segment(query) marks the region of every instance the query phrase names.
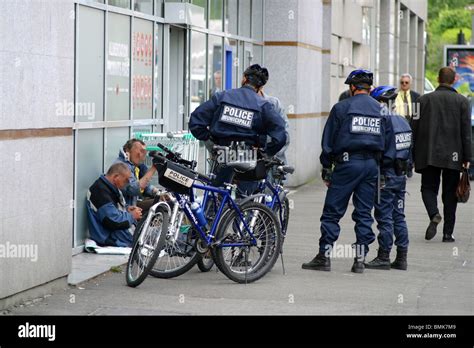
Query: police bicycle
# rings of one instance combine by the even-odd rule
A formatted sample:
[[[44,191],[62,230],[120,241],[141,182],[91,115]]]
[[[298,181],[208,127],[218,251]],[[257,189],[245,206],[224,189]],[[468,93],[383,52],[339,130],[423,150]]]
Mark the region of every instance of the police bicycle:
[[[287,165],[278,158],[275,157],[270,159],[265,160],[265,165],[269,174],[265,179],[259,181],[258,185],[252,197],[254,197],[254,201],[264,204],[271,209],[275,213],[280,224],[282,236],[282,240],[280,252],[282,263],[283,273],[285,273],[285,269],[283,259],[283,245],[286,237],[290,215],[290,203],[287,197],[289,191],[284,188],[283,184],[288,174],[293,174],[295,170],[293,166]]]
[[[215,264],[210,251],[202,254],[197,251],[195,246],[197,235],[190,222],[184,212],[180,207],[175,196],[171,191],[165,194],[172,208],[169,230],[166,247],[162,250],[149,273],[154,277],[167,279],[177,277],[187,272],[195,265],[203,272],[209,272]],[[218,206],[218,198],[216,193],[209,191],[205,191],[202,199],[196,198],[196,203],[199,203],[204,209],[206,218],[212,223],[213,217],[216,217]],[[197,163],[194,161],[189,161],[182,158],[180,153],[172,151],[161,144],[157,144],[161,151],[166,154],[167,159],[191,169],[195,169]],[[213,179],[213,173],[209,177],[201,176],[199,178],[207,184],[210,184],[209,180]],[[151,157],[155,156],[155,153],[151,152]]]
[[[168,202],[159,202],[152,207],[139,231],[127,264],[126,276],[127,284],[133,287],[138,286],[152,270],[156,270],[158,257],[184,251],[173,248],[179,243],[181,235],[187,234],[185,253],[197,252],[202,255],[210,251],[218,269],[230,279],[239,283],[249,283],[258,280],[271,270],[277,260],[282,241],[280,226],[273,212],[263,204],[250,200],[239,206],[232,197],[232,191],[236,185],[227,184],[225,188],[218,188],[210,185],[211,179],[191,169],[180,161],[173,161],[172,156],[164,156],[158,153],[153,153],[154,163],[158,170],[160,184],[169,190],[175,199]],[[217,213],[211,226],[207,220],[199,202],[195,199],[195,190],[217,194],[219,198]],[[252,163],[232,163],[233,170],[244,172],[253,169]],[[186,234],[180,229],[185,217],[191,225]]]

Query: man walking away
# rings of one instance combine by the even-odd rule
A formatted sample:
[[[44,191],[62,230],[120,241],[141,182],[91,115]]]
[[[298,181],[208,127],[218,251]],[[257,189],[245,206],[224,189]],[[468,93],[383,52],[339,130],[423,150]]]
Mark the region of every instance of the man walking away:
[[[443,242],[454,242],[453,236],[457,204],[457,199],[455,194],[462,168],[469,168],[471,155],[471,135],[470,106],[467,98],[459,94],[452,86],[455,81],[455,71],[448,67],[443,67],[439,72],[438,80],[440,85],[435,91],[419,98],[420,108],[420,117],[413,118],[411,123],[414,139],[414,149],[413,153],[416,172],[422,174],[421,192],[423,201],[430,219],[429,225],[426,231],[425,240],[431,240],[436,234],[438,225],[442,219],[437,206],[437,197],[442,176],[442,195],[444,219],[443,234]]]

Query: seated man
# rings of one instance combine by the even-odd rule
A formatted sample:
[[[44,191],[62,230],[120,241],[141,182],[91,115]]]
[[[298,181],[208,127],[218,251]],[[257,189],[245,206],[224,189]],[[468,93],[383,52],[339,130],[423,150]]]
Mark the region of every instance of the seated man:
[[[153,165],[149,170],[144,163],[147,154],[145,142],[137,139],[129,139],[120,151],[118,159],[114,163],[123,163],[128,166],[132,174],[129,184],[122,190],[125,200],[128,205],[135,205],[143,209],[144,213],[153,205],[154,199],[142,199],[148,196],[152,198],[160,191],[150,183],[152,176],[156,173],[156,169]]]
[[[87,197],[87,206],[90,238],[96,242],[99,246],[108,246],[131,247],[133,239],[132,235],[134,226],[143,214],[141,208],[127,205],[121,191],[128,183],[131,177],[131,173],[127,165],[123,163],[115,163],[109,169],[106,175],[101,175],[88,190]]]

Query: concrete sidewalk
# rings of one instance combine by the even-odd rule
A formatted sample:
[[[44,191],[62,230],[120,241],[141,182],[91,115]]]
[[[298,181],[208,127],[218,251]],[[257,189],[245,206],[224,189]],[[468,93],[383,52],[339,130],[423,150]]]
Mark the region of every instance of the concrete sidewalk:
[[[247,314],[302,314],[345,315],[368,314],[430,314],[441,315],[474,313],[474,277],[472,232],[474,224],[474,198],[467,204],[459,204],[455,234],[456,243],[441,243],[441,225],[437,236],[431,241],[423,240],[428,221],[419,191],[420,177],[416,175],[409,181],[406,208],[408,225],[410,231],[409,270],[405,271],[392,270],[388,271],[367,270],[362,275],[350,273],[352,258],[336,258],[332,260],[332,272],[321,272],[302,270],[301,264],[311,259],[316,253],[319,234],[319,221],[326,190],[320,181],[302,187],[289,197],[294,201],[284,258],[287,274],[283,275],[280,260],[271,272],[258,282],[246,285],[240,285],[232,282],[219,272],[202,273],[196,268],[178,278],[166,280],[150,277],[137,289],[127,288],[124,273],[109,273],[64,291],[56,292],[52,296],[10,309],[6,313],[16,315],[97,315],[226,314],[230,315]],[[342,221],[342,228],[339,245],[352,244],[355,240],[351,217],[352,205]],[[368,257],[372,259],[376,254],[377,245],[375,241]]]

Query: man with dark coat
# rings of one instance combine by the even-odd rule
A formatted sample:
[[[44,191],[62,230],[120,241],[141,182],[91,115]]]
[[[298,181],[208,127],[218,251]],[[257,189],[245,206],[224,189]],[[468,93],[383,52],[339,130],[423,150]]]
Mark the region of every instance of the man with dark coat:
[[[455,81],[455,71],[448,67],[443,67],[439,72],[438,78],[439,86],[434,92],[424,95],[418,99],[420,106],[420,116],[413,118],[411,123],[414,137],[414,148],[413,153],[416,172],[422,175],[421,193],[423,201],[430,219],[430,223],[426,231],[425,239],[430,240],[436,235],[436,229],[442,218],[439,212],[437,204],[437,197],[440,184],[440,177],[442,177],[442,195],[444,219],[443,234],[443,242],[454,242],[452,235],[454,230],[457,201],[455,193],[459,181],[462,168],[469,168],[471,156],[471,133],[470,106],[467,98],[459,94],[452,86]]]

